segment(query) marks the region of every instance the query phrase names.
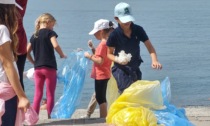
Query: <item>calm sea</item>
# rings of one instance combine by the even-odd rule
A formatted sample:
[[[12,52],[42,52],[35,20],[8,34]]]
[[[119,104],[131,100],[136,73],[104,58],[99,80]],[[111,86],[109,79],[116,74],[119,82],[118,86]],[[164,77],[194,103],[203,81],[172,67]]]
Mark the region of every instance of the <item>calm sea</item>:
[[[193,105],[209,105],[210,91],[210,22],[210,0],[124,0],[131,5],[135,19],[136,19],[135,23],[144,27],[157,52],[159,61],[163,64],[163,69],[159,71],[151,69],[151,59],[144,45],[141,43],[141,54],[144,62],[140,67],[143,73],[143,80],[157,80],[161,81],[168,76],[171,82],[172,98],[172,103],[178,106]],[[88,51],[87,42],[89,39],[93,39],[95,46],[99,43],[93,36],[89,36],[88,33],[93,27],[93,23],[100,18],[105,18],[114,21],[113,16],[114,6],[122,0],[58,0],[29,0],[26,14],[24,20],[24,25],[27,32],[28,40],[34,31],[34,22],[38,16],[42,13],[48,12],[54,15],[57,20],[57,24],[55,30],[59,36],[58,39],[60,45],[65,53],[68,54],[78,48],[82,48]],[[94,83],[92,79],[90,79],[88,74],[82,94],[82,99],[79,108],[86,108],[90,98],[94,90]],[[32,103],[33,98],[34,86],[32,81],[25,79],[26,92]],[[63,90],[63,85],[58,83],[56,91],[56,102],[61,95]],[[26,70],[33,67],[27,60],[25,68]],[[63,60],[59,58],[56,53],[58,66],[62,63]]]

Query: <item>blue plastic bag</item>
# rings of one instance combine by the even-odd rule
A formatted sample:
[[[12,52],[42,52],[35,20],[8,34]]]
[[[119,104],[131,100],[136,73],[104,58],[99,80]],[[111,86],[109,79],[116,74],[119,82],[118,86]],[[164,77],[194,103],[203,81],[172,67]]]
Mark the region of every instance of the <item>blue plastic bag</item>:
[[[70,54],[66,60],[62,63],[62,67],[59,69],[58,70],[58,74],[57,78],[59,82],[64,84],[64,90],[62,95],[57,102],[54,107],[51,114],[51,118],[62,119],[71,118],[71,117],[75,110],[78,105],[79,105],[81,94],[83,87],[86,74],[89,63],[89,59],[85,58],[84,55],[84,51],[79,51],[81,52],[74,52],[70,53]]]
[[[178,108],[171,104],[170,103],[171,96],[170,81],[168,77],[166,77],[161,83],[161,88],[164,104],[166,107],[166,109],[154,111],[155,114],[158,120],[158,124],[164,124],[166,126],[194,126],[188,119],[183,108]]]

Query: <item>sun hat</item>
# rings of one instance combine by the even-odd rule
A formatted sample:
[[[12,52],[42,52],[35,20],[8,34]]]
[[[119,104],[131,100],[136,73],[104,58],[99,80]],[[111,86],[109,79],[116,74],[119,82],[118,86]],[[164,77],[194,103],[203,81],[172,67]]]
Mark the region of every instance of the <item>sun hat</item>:
[[[114,12],[114,16],[119,18],[119,19],[122,23],[126,23],[131,21],[135,21],[134,17],[132,16],[131,9],[130,5],[126,3],[122,2],[120,3],[118,3],[115,7]]]
[[[15,4],[19,9],[23,10],[23,8],[18,4],[17,4],[15,0],[0,0],[0,4]]]
[[[92,31],[89,32],[89,35],[93,35],[100,30],[101,30],[105,29],[110,28],[110,24],[109,26],[110,21],[105,19],[101,19],[97,20],[94,24],[94,27]],[[111,27],[116,28],[116,24],[113,22],[112,21],[113,25],[113,26]]]

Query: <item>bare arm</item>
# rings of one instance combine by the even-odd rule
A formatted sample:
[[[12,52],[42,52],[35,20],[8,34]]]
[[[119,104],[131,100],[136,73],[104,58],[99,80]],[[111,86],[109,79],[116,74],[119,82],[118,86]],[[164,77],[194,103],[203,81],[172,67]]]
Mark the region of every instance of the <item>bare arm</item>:
[[[88,43],[88,45],[91,50],[94,55],[95,53],[95,48],[92,42],[92,40],[89,40]]]
[[[155,50],[153,46],[150,41],[151,40],[148,40],[144,42],[145,45],[147,49],[150,54],[152,62],[152,66],[151,64],[152,68],[157,69],[162,69],[162,66],[159,62],[157,58],[157,55]]]
[[[94,55],[95,54],[95,50],[94,46],[91,39],[90,41],[89,39],[88,44],[88,45],[91,50],[93,54],[93,55],[92,55],[87,52],[84,53],[84,55],[87,59],[88,58],[94,62],[98,64],[102,64],[103,63],[103,59],[104,58],[100,57]]]
[[[92,48],[91,50],[94,55],[95,53],[95,48]]]
[[[102,64],[104,60],[103,59],[102,57],[96,56],[94,54],[92,55],[87,52],[86,53],[85,51],[84,56],[88,58],[94,62],[98,64]]]
[[[33,65],[34,63],[34,61],[31,55],[32,48],[31,47],[31,43],[28,43],[27,48],[27,58]]]
[[[19,101],[18,103],[18,107],[24,109],[24,111],[26,111],[30,104],[30,103],[25,94],[21,86],[19,79],[17,69],[16,71],[15,67],[13,63],[14,61],[14,57],[13,57],[10,45],[10,42],[8,42],[4,43],[4,44],[0,46],[0,60],[2,63],[2,65],[4,69],[8,79],[15,92],[17,95]]]
[[[50,37],[52,38],[50,39],[53,46],[56,51],[60,56],[60,58],[66,58],[66,56],[63,52],[59,45],[55,36],[52,36],[54,37]]]
[[[114,51],[115,48],[113,47],[108,47],[107,54],[107,56],[111,61],[115,62],[115,56],[113,55]]]

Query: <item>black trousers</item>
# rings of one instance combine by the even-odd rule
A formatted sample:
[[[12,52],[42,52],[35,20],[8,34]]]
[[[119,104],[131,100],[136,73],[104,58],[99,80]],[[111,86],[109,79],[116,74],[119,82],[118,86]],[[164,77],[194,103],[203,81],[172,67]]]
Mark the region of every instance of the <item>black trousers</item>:
[[[2,117],[2,125],[0,126],[15,126],[16,117],[17,109],[17,96],[14,97],[6,101],[5,102],[5,112],[3,116]]]
[[[20,81],[21,85],[24,91],[23,75],[24,69],[24,68],[26,60],[26,58],[27,54],[22,54],[24,55],[18,55],[18,59],[17,62],[16,62],[19,73]]]

